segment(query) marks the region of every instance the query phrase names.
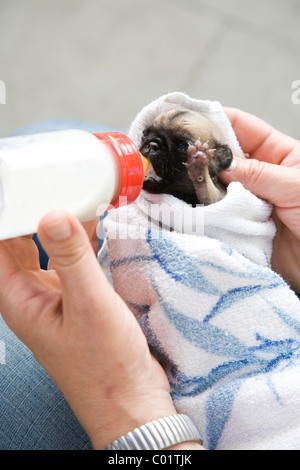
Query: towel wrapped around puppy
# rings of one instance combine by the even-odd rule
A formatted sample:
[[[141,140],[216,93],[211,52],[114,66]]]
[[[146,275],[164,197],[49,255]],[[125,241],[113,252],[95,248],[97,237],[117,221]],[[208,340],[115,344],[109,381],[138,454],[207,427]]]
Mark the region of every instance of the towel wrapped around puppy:
[[[110,268],[115,288],[138,319],[153,353],[164,367],[171,385],[171,393],[178,411],[189,415],[198,427],[207,449],[245,450],[300,449],[300,301],[283,279],[271,269],[270,264],[275,227],[271,219],[272,207],[252,194],[239,183],[231,183],[224,199],[212,205],[192,207],[171,195],[163,194],[155,195],[143,191],[134,204],[110,211],[104,222],[109,254]],[[178,106],[200,111],[216,121],[222,129],[235,155],[243,156],[231,126],[219,103],[195,100],[179,93],[164,96],[144,108],[132,124],[129,136],[139,145],[142,130],[162,111]]]

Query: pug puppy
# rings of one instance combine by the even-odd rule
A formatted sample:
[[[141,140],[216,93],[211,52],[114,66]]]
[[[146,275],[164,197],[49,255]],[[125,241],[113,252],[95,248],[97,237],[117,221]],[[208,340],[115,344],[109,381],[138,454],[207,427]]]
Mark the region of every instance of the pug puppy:
[[[168,193],[194,206],[198,204],[208,205],[219,201],[226,195],[226,188],[217,178],[218,174],[230,166],[233,156],[230,147],[224,143],[224,139],[219,128],[211,120],[196,112],[182,109],[163,113],[157,117],[151,125],[144,130],[139,150],[151,163],[150,170],[142,188],[151,193]]]

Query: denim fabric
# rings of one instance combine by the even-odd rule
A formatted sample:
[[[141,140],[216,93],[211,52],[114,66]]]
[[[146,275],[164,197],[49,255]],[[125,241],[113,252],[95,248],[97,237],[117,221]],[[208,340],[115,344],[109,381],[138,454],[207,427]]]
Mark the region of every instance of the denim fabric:
[[[0,365],[0,450],[69,450],[91,449],[90,440],[82,428],[60,392],[44,370],[35,360],[32,354],[16,337],[4,323],[0,316],[0,337],[5,346],[5,363]]]
[[[68,404],[56,386],[45,371],[35,360],[32,354],[7,327],[0,316],[0,344],[1,348],[0,363],[0,450],[87,450],[92,448],[89,438],[78,422]],[[76,121],[54,120],[27,127],[15,133],[15,135],[43,132],[73,128],[78,128],[93,132],[103,132],[111,130],[98,125]],[[40,258],[44,263],[46,254],[41,250]]]

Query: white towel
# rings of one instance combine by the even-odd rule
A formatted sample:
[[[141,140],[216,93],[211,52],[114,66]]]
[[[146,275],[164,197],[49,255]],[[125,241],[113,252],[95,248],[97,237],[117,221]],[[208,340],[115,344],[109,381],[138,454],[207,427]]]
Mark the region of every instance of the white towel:
[[[137,317],[147,337],[151,349],[166,370],[171,386],[171,393],[178,411],[190,415],[198,427],[207,449],[253,449],[300,449],[300,301],[281,277],[271,270],[270,261],[275,227],[270,218],[272,207],[249,192],[239,183],[231,183],[225,199],[209,206],[193,208],[170,195],[153,195],[143,191],[137,201],[130,206],[111,211],[105,222],[111,270],[115,288]],[[163,110],[184,104],[187,108],[199,110],[217,122],[237,157],[243,155],[230,124],[219,103],[193,100],[182,94],[176,93],[162,97],[144,108],[132,124],[129,136],[139,145],[142,130]]]

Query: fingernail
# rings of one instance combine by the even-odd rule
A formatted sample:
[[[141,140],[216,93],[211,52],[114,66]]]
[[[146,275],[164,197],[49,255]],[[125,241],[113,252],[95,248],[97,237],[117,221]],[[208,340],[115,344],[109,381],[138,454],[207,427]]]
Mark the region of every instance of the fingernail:
[[[48,223],[44,225],[44,229],[48,236],[48,237],[54,241],[61,241],[65,240],[71,236],[72,232],[71,226],[69,222],[66,218],[60,218]]]

